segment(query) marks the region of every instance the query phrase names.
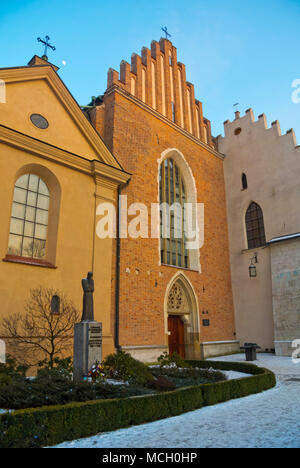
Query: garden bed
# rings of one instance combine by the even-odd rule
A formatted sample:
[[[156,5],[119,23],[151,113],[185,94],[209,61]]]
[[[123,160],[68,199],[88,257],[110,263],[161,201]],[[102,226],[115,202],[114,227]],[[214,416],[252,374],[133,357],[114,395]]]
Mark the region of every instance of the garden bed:
[[[83,382],[73,382],[71,367],[66,370],[61,364],[55,368],[41,368],[36,377],[27,379],[24,371],[20,372],[13,362],[0,371],[0,410],[14,410],[44,407],[99,400],[128,398],[135,396],[150,395],[175,389],[226,380],[226,375],[219,370],[207,369],[200,369],[199,367],[187,364],[178,357],[163,356],[163,360],[157,366],[148,366],[136,360],[126,353],[121,353],[107,357],[103,364],[93,366],[90,378]]]
[[[106,399],[84,402],[19,410],[0,415],[0,447],[37,447],[54,445],[67,440],[71,440],[94,435],[100,432],[105,432],[174,416],[206,406],[260,392],[274,387],[276,383],[275,375],[270,371],[251,364],[209,361],[189,361],[188,364],[195,368],[235,371],[253,375],[240,379],[234,380],[225,380],[180,388],[174,390],[124,398]]]

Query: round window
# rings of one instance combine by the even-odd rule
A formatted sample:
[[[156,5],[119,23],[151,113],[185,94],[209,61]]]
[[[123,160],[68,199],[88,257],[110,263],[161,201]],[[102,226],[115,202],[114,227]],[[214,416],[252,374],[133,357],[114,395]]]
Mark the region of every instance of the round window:
[[[242,129],[241,128],[237,128],[234,132],[235,135],[239,135],[242,131]]]
[[[46,118],[39,114],[32,114],[30,117],[32,123],[38,128],[43,129],[47,129],[49,126],[49,124]]]

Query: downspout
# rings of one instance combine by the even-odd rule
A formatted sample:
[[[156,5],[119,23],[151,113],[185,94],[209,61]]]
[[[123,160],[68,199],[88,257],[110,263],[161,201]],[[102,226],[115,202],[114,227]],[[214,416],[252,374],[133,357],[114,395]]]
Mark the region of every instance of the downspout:
[[[117,219],[117,230],[116,228],[117,233],[116,258],[116,278],[115,301],[115,348],[117,352],[120,352],[122,349],[119,342],[119,330],[120,308],[120,270],[121,250],[120,227],[121,212],[120,208],[121,202],[121,192],[123,188],[127,187],[130,181],[129,181],[121,187],[118,187],[118,196]]]
[[[120,203],[121,189],[119,185],[118,190],[118,195],[117,218],[117,229],[116,260],[116,277],[115,300],[115,348],[118,354],[122,350],[119,341],[119,323],[120,301],[119,293],[120,291],[120,261],[121,253],[120,230],[120,215],[121,217],[120,208]]]

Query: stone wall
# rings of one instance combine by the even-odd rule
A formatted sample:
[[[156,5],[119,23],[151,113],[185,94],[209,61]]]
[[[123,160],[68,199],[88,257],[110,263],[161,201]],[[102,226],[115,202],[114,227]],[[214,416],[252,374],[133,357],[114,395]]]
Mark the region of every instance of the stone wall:
[[[292,345],[293,340],[300,340],[300,239],[277,243],[271,246],[272,279],[273,299],[273,307],[275,331],[275,347],[277,355],[290,356],[293,350]]]

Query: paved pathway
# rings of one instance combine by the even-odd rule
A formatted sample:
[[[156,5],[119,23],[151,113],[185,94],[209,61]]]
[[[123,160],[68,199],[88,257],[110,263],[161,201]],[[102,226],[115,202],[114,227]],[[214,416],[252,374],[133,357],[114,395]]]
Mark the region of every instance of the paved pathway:
[[[189,448],[212,447],[289,447],[300,448],[300,364],[294,364],[290,358],[281,357],[265,354],[259,354],[257,365],[269,368],[276,373],[278,384],[275,388],[260,394],[204,408],[175,417],[151,423],[120,430],[77,441],[69,442],[60,445],[57,447],[76,448],[80,447],[103,448]],[[218,360],[244,361],[244,355],[235,355],[216,359]]]

